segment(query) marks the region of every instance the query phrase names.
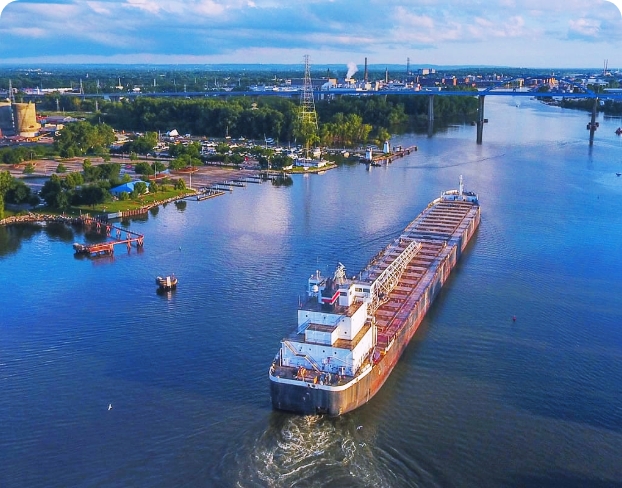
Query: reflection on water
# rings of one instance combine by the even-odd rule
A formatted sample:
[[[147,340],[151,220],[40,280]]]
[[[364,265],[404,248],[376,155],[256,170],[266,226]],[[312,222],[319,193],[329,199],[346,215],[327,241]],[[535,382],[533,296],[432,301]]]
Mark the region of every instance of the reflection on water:
[[[34,236],[43,233],[50,239],[67,243],[74,243],[74,232],[71,226],[52,222],[46,223],[24,223],[8,226],[0,226],[0,256],[16,252],[20,249],[22,242],[31,240]]]
[[[555,110],[526,99],[518,110],[511,101],[489,100],[486,107],[490,121],[478,146],[472,126],[456,126],[434,137],[394,136],[394,145],[419,145],[419,151],[384,167],[368,171],[360,164],[344,166],[321,175],[292,176],[293,186],[253,185],[205,202],[185,201],[122,223],[145,237],[144,253],[117,246],[114,258],[72,259],[71,242],[102,238],[78,228],[48,230],[40,226],[0,227],[0,289],[10,291],[0,295],[0,417],[8,427],[0,430],[0,486],[83,486],[86,480],[96,486],[351,487],[444,487],[555,486],[554,478],[579,486],[614,486],[621,479],[622,419],[617,403],[622,375],[622,283],[619,272],[622,178],[615,177],[622,159],[622,144],[614,132],[619,123],[602,121],[593,149],[588,150],[584,113]],[[355,274],[441,191],[456,186],[460,173],[482,200],[482,224],[410,345],[380,392],[364,407],[339,418],[298,417],[270,410],[268,367],[281,341],[296,324],[296,305],[309,273],[342,263]],[[184,279],[178,292],[154,293],[154,277],[173,272]]]
[[[156,290],[156,294],[161,297],[168,300],[171,300],[176,292],[176,288],[168,290],[158,287]]]

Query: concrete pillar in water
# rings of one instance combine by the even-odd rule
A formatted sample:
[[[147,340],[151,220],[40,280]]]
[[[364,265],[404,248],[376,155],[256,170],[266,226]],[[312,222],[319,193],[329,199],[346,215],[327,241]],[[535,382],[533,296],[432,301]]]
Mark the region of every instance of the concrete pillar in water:
[[[429,95],[428,119],[428,134],[427,132],[428,137],[432,137],[433,133],[434,121],[434,95]]]
[[[590,127],[589,126],[590,131],[589,146],[593,145],[594,138],[594,134],[596,130],[596,117],[599,100],[597,96],[594,100],[593,108],[592,111]]]
[[[433,121],[434,119],[434,95],[429,95],[429,99],[428,116],[428,121]]]
[[[483,137],[484,115],[484,102],[485,96],[480,94],[479,99],[478,115],[477,122],[477,133],[476,140],[477,144],[482,144]]]

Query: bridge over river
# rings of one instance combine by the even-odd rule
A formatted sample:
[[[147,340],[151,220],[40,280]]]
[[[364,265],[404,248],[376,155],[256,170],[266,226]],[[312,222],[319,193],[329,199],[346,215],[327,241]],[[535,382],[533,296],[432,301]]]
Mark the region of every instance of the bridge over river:
[[[597,128],[596,118],[599,102],[605,100],[622,101],[622,90],[606,90],[602,93],[595,93],[589,90],[576,93],[527,91],[518,89],[501,89],[492,87],[476,91],[430,90],[414,90],[410,89],[392,90],[362,90],[346,88],[338,88],[323,90],[313,90],[314,99],[319,100],[337,96],[384,96],[388,95],[407,96],[427,96],[429,100],[428,111],[428,117],[429,133],[432,129],[434,118],[434,97],[477,97],[479,103],[476,123],[476,143],[481,144],[483,140],[483,126],[486,121],[484,113],[485,98],[489,96],[518,97],[535,97],[543,99],[585,99],[594,100],[591,115],[591,122],[586,125],[589,130],[589,144],[593,144],[595,132]],[[223,91],[146,93],[134,92],[120,93],[79,94],[68,92],[60,93],[60,96],[76,96],[84,98],[118,99],[123,98],[134,99],[142,97],[159,98],[194,98],[217,97],[260,97],[265,96],[300,97],[303,90],[227,91]],[[45,96],[41,94],[28,94],[26,98],[35,99]]]

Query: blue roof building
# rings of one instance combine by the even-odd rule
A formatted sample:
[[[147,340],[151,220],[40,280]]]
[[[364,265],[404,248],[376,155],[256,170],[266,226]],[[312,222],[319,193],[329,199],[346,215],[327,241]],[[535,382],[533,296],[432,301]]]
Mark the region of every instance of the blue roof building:
[[[131,193],[134,189],[136,183],[145,183],[147,186],[147,193],[148,191],[149,184],[141,180],[134,180],[136,181],[129,182],[110,189],[110,193],[115,196],[119,196],[122,192]]]

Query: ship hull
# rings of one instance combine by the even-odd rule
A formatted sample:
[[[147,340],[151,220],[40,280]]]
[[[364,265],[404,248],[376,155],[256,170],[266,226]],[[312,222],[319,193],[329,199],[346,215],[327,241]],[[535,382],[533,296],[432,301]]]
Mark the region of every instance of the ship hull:
[[[407,315],[404,319],[405,325],[398,330],[382,358],[377,363],[370,363],[366,370],[354,377],[350,382],[337,386],[303,382],[292,379],[282,378],[270,373],[272,408],[305,415],[314,414],[326,414],[332,416],[337,416],[353,410],[368,402],[381,388],[389,376],[426,314],[429,308],[443,286],[478,227],[480,222],[480,207],[476,206],[473,216],[465,224],[463,229],[452,237],[448,242],[447,248],[442,257],[428,270],[429,276],[420,293],[412,293],[405,303]]]

